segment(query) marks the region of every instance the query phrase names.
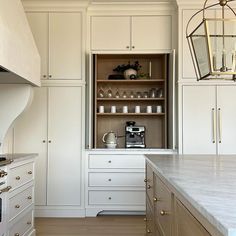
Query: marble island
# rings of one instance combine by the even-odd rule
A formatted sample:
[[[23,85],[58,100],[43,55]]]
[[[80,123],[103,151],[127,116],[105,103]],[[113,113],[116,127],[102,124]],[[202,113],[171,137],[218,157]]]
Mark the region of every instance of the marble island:
[[[190,207],[195,218],[200,221],[207,231],[212,235],[236,236],[236,156],[222,155],[217,156],[213,155],[147,155],[147,163],[151,166],[153,170],[162,180],[167,186],[185,205]]]

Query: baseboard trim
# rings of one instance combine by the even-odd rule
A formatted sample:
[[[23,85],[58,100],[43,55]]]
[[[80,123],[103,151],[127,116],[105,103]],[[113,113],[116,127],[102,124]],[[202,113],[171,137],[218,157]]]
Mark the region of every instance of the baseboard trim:
[[[85,217],[85,209],[55,209],[57,208],[51,209],[53,208],[48,209],[44,207],[45,208],[37,208],[36,206],[35,211],[35,217],[55,217],[59,218],[66,217],[72,217],[76,218],[76,217],[80,218]]]

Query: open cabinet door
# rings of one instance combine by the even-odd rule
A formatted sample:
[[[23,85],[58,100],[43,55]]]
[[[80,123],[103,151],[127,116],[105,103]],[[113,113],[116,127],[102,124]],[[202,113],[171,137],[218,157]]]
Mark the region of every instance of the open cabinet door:
[[[175,50],[173,50],[172,53],[169,54],[169,80],[168,87],[169,97],[168,116],[168,148],[172,149],[176,149],[176,105],[176,89],[175,85],[176,81],[175,74],[175,66],[176,68],[175,61]]]

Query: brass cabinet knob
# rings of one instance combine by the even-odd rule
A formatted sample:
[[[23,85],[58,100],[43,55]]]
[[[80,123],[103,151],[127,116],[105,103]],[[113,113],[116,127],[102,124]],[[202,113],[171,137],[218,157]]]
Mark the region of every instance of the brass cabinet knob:
[[[52,78],[52,75],[49,75],[49,78]]]
[[[146,179],[144,179],[145,184],[147,182],[149,181]]]
[[[27,225],[31,225],[32,224],[29,220],[27,223]]]
[[[43,74],[43,78],[46,78],[48,76],[44,75]]]
[[[108,163],[111,163],[111,160],[109,160]]]
[[[132,46],[132,49],[136,48],[134,47],[136,46]]]
[[[27,199],[31,200],[32,198],[32,196],[28,196]]]
[[[160,213],[161,216],[167,215],[167,212],[163,210],[161,210]]]
[[[21,179],[20,176],[18,176],[14,179],[19,180]]]
[[[17,204],[16,206],[15,204],[15,208],[19,209],[20,207],[21,206]]]
[[[6,176],[7,176],[7,172],[3,171],[1,171],[0,174],[0,178],[2,178]]]
[[[31,175],[32,173],[32,171],[28,171],[28,174]]]
[[[43,140],[43,143],[46,143],[46,140]]]
[[[147,218],[145,216],[144,221],[147,221]]]
[[[151,185],[147,185],[147,189],[151,189]]]
[[[20,236],[20,234],[19,233],[15,233],[14,236]]]
[[[108,179],[109,182],[111,182],[111,179]]]
[[[110,197],[107,199],[111,200],[113,198]]]
[[[127,46],[125,47],[128,49],[131,47]]]
[[[51,143],[53,141],[50,140],[47,142]]]
[[[147,233],[151,233],[151,230],[149,229],[147,229]]]

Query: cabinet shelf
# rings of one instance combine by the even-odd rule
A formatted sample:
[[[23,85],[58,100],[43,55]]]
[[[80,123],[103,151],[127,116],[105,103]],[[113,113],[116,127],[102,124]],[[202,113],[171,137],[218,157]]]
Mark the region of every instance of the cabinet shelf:
[[[150,83],[165,82],[165,80],[163,79],[154,79],[138,80],[140,79],[134,80],[109,80],[107,79],[103,80],[99,80],[98,78],[97,83],[123,83],[121,84],[128,83],[145,83],[149,84]]]
[[[163,116],[166,114],[164,113],[97,113],[97,116]]]
[[[165,100],[165,98],[97,98],[97,101],[161,101]]]

